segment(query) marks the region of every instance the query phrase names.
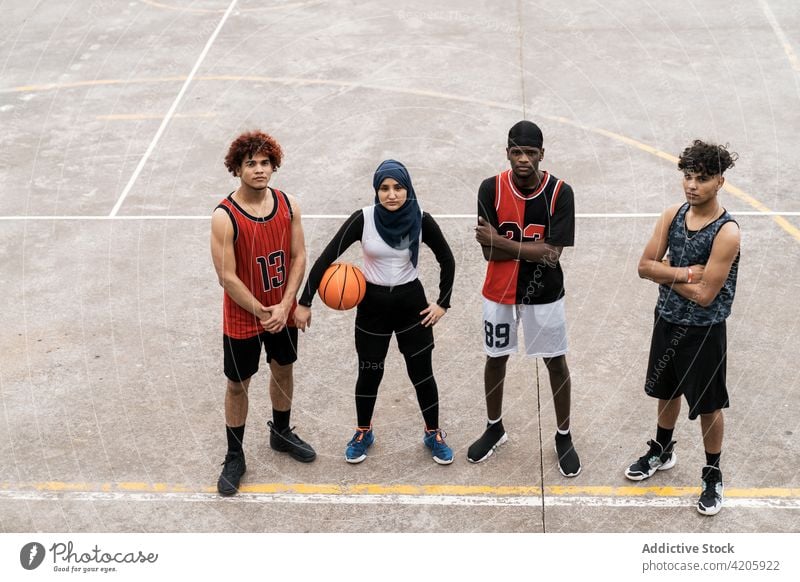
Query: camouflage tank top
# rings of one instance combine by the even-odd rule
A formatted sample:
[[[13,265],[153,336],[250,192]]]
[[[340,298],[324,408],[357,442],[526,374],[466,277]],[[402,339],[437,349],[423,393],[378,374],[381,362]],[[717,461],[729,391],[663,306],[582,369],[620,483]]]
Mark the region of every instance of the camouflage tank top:
[[[723,321],[730,315],[736,287],[739,258],[738,252],[727,278],[716,298],[708,307],[704,307],[679,295],[667,285],[660,285],[656,311],[668,322],[681,325],[702,326],[709,326]],[[670,265],[674,267],[687,267],[693,265],[705,265],[708,261],[715,237],[724,224],[735,221],[726,209],[719,218],[697,231],[688,231],[686,225],[686,215],[690,205],[686,203],[681,206],[670,226],[668,241]]]

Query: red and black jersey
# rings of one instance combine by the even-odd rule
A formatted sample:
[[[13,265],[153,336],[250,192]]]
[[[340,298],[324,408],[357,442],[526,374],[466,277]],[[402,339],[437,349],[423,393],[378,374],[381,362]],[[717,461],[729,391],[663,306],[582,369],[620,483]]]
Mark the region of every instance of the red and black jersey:
[[[480,187],[478,197],[478,215],[484,218],[502,235],[519,242],[542,240],[554,246],[573,246],[575,217],[573,191],[567,183],[544,171],[538,188],[522,191],[513,183],[511,169],[499,175],[485,180]],[[548,264],[523,260],[489,261],[483,288],[483,296],[494,302],[508,304],[542,304],[554,302],[564,296],[563,273],[559,262]]]
[[[245,284],[256,299],[265,306],[275,305],[281,302],[291,264],[291,233],[292,211],[288,198],[283,192],[269,188],[269,194],[273,199],[273,211],[266,217],[255,217],[248,213],[232,198],[233,194],[222,200],[218,207],[226,211],[232,222],[234,234],[234,249],[236,264],[236,275]],[[225,335],[238,339],[246,339],[264,332],[264,328],[255,316],[237,304],[226,292],[224,296],[223,330]],[[294,302],[288,318],[288,324],[293,326]]]

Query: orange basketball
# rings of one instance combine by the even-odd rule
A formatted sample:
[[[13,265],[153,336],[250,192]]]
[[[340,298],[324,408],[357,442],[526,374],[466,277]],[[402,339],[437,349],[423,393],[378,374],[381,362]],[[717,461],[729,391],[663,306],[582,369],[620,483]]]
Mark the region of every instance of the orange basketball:
[[[362,272],[354,265],[347,263],[334,263],[324,272],[318,291],[320,297],[327,306],[337,310],[348,310],[359,304],[364,297],[366,289],[366,281]]]

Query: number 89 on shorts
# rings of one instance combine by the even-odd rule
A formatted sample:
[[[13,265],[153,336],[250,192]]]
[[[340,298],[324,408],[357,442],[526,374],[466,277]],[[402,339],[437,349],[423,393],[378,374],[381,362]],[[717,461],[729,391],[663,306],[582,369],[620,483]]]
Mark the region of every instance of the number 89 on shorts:
[[[509,347],[510,333],[510,325],[506,323],[502,323],[494,324],[488,321],[484,321],[485,341],[485,347],[488,349],[501,349]]]

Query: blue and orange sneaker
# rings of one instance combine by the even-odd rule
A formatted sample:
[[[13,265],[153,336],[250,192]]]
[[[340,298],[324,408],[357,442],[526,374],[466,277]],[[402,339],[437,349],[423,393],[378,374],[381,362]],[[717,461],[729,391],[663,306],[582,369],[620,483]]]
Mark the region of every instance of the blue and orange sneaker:
[[[356,464],[364,461],[367,455],[366,451],[374,442],[374,434],[371,427],[367,429],[358,428],[346,447],[345,456],[347,463]]]
[[[451,449],[445,442],[446,433],[440,429],[430,430],[426,429],[423,441],[424,445],[430,449],[432,453],[432,457],[435,462],[442,465],[447,465],[453,462],[453,453]]]

